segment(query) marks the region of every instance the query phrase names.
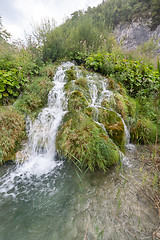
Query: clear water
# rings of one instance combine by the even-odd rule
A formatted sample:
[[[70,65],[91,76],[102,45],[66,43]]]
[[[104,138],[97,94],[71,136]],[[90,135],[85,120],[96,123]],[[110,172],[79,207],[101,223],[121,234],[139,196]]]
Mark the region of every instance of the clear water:
[[[142,183],[146,168],[143,169],[143,174],[140,172],[141,164],[138,160],[140,159],[139,153],[135,152],[127,152],[128,158],[124,158],[123,170],[120,171],[115,168],[106,173],[101,172],[91,173],[88,172],[83,179],[82,185],[80,184],[73,164],[64,161],[61,166],[57,166],[48,173],[40,176],[33,175],[28,177],[27,176],[22,180],[21,176],[14,177],[14,181],[12,181],[12,187],[7,194],[1,192],[0,199],[0,240],[58,240],[71,240],[75,239],[79,240],[83,240],[87,231],[88,239],[121,240],[139,239],[151,240],[153,231],[158,228],[160,223],[156,209],[143,188]],[[16,172],[15,165],[9,164],[1,167],[0,172],[2,179],[6,172],[11,173]]]
[[[131,239],[152,239],[152,232],[158,228],[160,222],[155,208],[144,190],[142,185],[146,169],[140,170],[142,166],[139,153],[135,148],[128,148],[127,156],[123,160],[123,169],[120,171],[115,167],[106,173],[101,172],[91,173],[87,172],[83,179],[82,183],[80,183],[74,165],[57,158],[55,148],[55,138],[58,127],[66,111],[66,102],[63,87],[65,83],[65,70],[71,67],[72,63],[66,63],[59,67],[54,79],[54,86],[49,94],[48,101],[48,105],[39,115],[36,121],[32,125],[28,119],[28,127],[29,141],[24,149],[23,154],[25,161],[23,164],[16,165],[8,163],[0,168],[0,240],[70,240],[93,239],[116,240],[120,239],[124,240]],[[99,106],[101,99],[105,93],[109,98],[110,94],[107,89],[107,84],[103,84],[101,95],[97,96],[98,92],[92,82],[93,76],[90,75],[92,86],[91,90],[92,106]]]

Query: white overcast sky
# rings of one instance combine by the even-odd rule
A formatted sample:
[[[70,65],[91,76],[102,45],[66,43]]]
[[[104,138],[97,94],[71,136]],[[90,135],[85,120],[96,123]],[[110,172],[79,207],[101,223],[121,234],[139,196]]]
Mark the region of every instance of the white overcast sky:
[[[13,35],[11,36],[15,39],[19,38],[24,39],[25,33],[30,34],[32,29],[31,24],[40,23],[42,19],[47,18],[54,18],[57,24],[61,24],[65,18],[70,16],[70,14],[78,10],[86,9],[89,5],[91,7],[96,6],[102,2],[102,0],[0,0],[0,15],[2,18],[2,22],[7,31]]]

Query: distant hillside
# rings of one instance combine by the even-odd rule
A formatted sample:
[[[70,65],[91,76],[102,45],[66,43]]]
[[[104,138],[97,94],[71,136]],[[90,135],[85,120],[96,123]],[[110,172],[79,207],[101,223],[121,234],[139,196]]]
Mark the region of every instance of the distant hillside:
[[[87,11],[75,11],[61,26],[54,28],[50,25],[48,21],[35,29],[35,35],[41,46],[43,45],[43,57],[45,62],[49,60],[55,61],[68,56],[78,61],[83,59],[89,54],[103,48],[104,49],[110,52],[114,43],[113,34],[114,33],[117,40],[120,44],[128,49],[133,49],[139,45],[147,41],[153,40],[152,46],[148,45],[144,51],[148,48],[152,48],[155,49],[155,43],[158,47],[160,43],[156,42],[160,35],[160,28],[158,27],[160,24],[160,0],[106,0],[96,7],[88,8]]]
[[[160,27],[158,27],[160,24],[160,0],[109,0],[104,2],[96,8],[90,9],[85,13],[91,15],[94,20],[94,23],[98,26],[102,25],[106,28],[110,30],[114,30],[114,32],[118,42],[122,44],[125,47],[129,49],[135,49],[139,45],[152,39],[157,40],[160,38]],[[159,46],[156,51],[160,53],[160,40],[155,43]]]
[[[95,24],[98,23],[103,23],[108,27],[114,29],[119,23],[124,22],[132,22],[133,19],[136,18],[142,17],[151,19],[151,23],[150,21],[149,26],[151,30],[155,30],[160,23],[160,1],[158,0],[107,0],[102,2],[98,7],[93,8],[89,8],[86,14],[88,14],[92,15],[93,19],[95,20]]]

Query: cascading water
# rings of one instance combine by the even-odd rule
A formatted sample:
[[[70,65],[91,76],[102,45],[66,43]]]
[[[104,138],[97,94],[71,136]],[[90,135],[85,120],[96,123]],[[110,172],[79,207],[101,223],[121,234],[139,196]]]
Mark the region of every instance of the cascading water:
[[[28,136],[29,136],[29,140],[27,144],[26,148],[22,154],[28,158],[27,166],[30,161],[30,173],[38,174],[42,174],[48,172],[56,166],[54,159],[56,151],[55,146],[56,133],[59,125],[61,122],[63,117],[66,112],[64,109],[65,95],[63,89],[65,82],[64,80],[65,74],[64,68],[66,70],[72,66],[69,62],[59,67],[54,77],[54,86],[50,92],[48,98],[48,106],[41,111],[43,112],[40,113],[30,129]]]
[[[27,119],[27,124],[26,129],[28,133],[28,141],[25,148],[21,153],[22,159],[17,159],[17,161],[24,162],[24,164],[20,164],[15,171],[8,175],[5,180],[0,189],[0,193],[5,193],[5,195],[10,194],[9,190],[10,191],[16,182],[16,178],[18,177],[22,180],[26,178],[30,178],[32,175],[39,176],[49,173],[53,169],[60,164],[55,159],[56,150],[55,147],[55,142],[57,130],[61,122],[63,117],[66,112],[65,105],[65,94],[63,89],[65,82],[65,71],[70,68],[73,64],[69,62],[59,67],[53,79],[54,85],[53,89],[49,92],[48,101],[48,106],[42,110],[42,111],[38,116],[34,123],[32,124],[28,116]],[[12,194],[12,196],[16,193]]]
[[[159,224],[158,216],[144,193],[140,191],[141,187],[141,180],[143,169],[145,174],[145,166],[140,172],[141,163],[136,160],[138,154],[131,152],[127,153],[132,163],[131,167],[124,165],[123,172],[118,173],[116,168],[111,169],[108,173],[98,172],[95,174],[87,172],[83,179],[83,187],[79,188],[79,183],[74,165],[67,162],[63,162],[56,159],[55,142],[56,133],[59,125],[63,117],[67,110],[65,96],[63,89],[65,82],[65,71],[74,65],[70,63],[66,63],[58,68],[54,78],[54,87],[50,92],[48,98],[48,106],[42,110],[35,122],[32,124],[29,117],[27,121],[27,129],[29,140],[25,148],[22,153],[24,156],[24,163],[17,165],[8,164],[1,166],[0,171],[0,240],[75,240],[83,240],[87,234],[86,239],[121,240],[129,240],[141,239],[148,240],[152,239],[152,231],[158,228]],[[96,74],[88,74],[87,78],[90,90],[91,106],[97,109],[97,114],[103,98],[111,99],[113,93],[107,89],[108,84],[106,79]],[[81,77],[80,70],[76,76]],[[97,84],[101,84],[99,92]]]
[[[103,99],[107,99],[109,102],[112,96],[113,96],[113,92],[107,89],[109,84],[108,85],[108,80],[105,78],[100,78],[100,76],[98,77],[102,80],[98,83],[102,86],[100,86],[101,90],[101,93],[98,92],[97,81],[98,76],[95,73],[94,76],[89,76],[87,77],[89,86],[91,100],[91,104],[90,106],[95,108],[96,113],[94,117],[95,122],[98,124],[106,131],[104,125],[98,122],[98,108],[102,108],[101,104],[103,100]],[[121,115],[116,112],[111,108],[109,109],[113,111],[121,118],[121,119],[123,123],[124,127],[126,143],[126,145],[129,145],[130,141],[130,133],[126,125],[124,120],[121,116]],[[95,77],[95,81],[94,79]],[[107,135],[107,132],[106,133]]]

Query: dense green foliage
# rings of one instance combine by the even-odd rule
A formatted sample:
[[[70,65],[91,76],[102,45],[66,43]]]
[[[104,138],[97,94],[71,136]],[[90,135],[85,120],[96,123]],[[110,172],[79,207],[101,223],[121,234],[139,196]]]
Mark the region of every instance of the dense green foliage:
[[[152,106],[153,102],[157,96],[159,92],[160,86],[160,76],[158,70],[154,68],[154,66],[148,63],[128,58],[124,54],[106,53],[97,53],[93,54],[86,59],[86,67],[102,73],[103,74],[113,78],[118,82],[121,82],[127,90],[129,95],[137,99],[138,103],[143,104],[143,108],[147,104],[148,110],[145,114],[153,120],[156,121],[156,109],[153,109]],[[147,103],[149,102],[151,103],[150,107]]]
[[[17,99],[12,107],[0,107],[0,163],[14,158],[14,154],[19,148],[21,142],[25,136],[25,120],[27,115],[33,120],[46,103],[48,98],[48,94],[49,90],[54,86],[52,80],[54,72],[55,66],[50,65],[41,69],[41,77],[32,77],[23,87],[23,94]]]
[[[18,41],[12,44],[8,42],[8,40],[10,36],[4,29],[0,17],[0,104],[7,104],[11,101],[9,100],[15,99],[18,97],[22,90],[23,85],[25,85],[30,79],[33,75],[37,75],[39,72],[40,67],[42,64],[42,56],[40,47],[38,47],[30,40],[32,39],[28,39],[28,46],[24,45],[22,41]]]
[[[93,16],[94,21],[100,25],[102,24],[100,23],[104,23],[104,26],[114,29],[116,25],[117,25],[121,22],[131,21],[136,17],[141,17],[152,18],[151,26],[149,26],[153,29],[154,29],[159,25],[160,21],[160,14],[159,16],[160,8],[160,4],[159,0],[111,0],[107,1],[103,1],[103,3],[96,8],[90,9],[89,8],[88,14]]]
[[[39,70],[39,68],[36,63],[34,58],[31,53],[30,50],[22,45],[14,46],[16,45],[11,45],[5,41],[1,41],[0,50],[0,101],[4,103],[9,100],[10,97],[18,97],[22,89],[22,86],[29,81],[30,77],[36,74],[38,74]]]

